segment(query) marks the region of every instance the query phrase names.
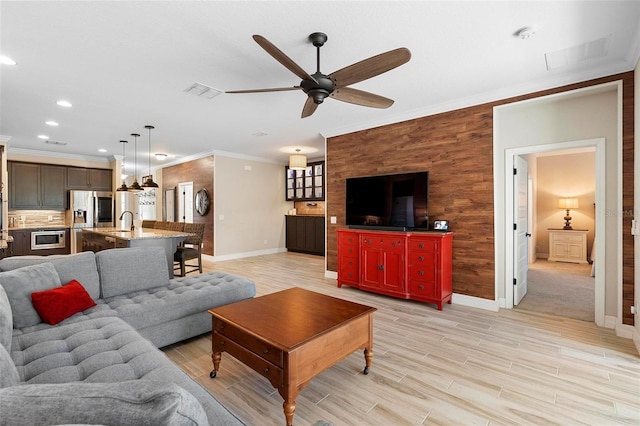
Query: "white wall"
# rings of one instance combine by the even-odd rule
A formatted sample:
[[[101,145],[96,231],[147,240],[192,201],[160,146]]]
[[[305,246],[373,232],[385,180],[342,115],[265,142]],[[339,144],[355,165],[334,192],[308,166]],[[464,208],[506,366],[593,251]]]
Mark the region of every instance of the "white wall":
[[[620,247],[619,243],[621,218],[617,213],[620,209],[619,185],[620,163],[618,120],[618,98],[617,85],[605,85],[567,94],[555,95],[544,99],[525,102],[504,106],[496,110],[494,156],[496,171],[494,176],[496,189],[496,270],[497,296],[501,298],[505,297],[504,286],[506,279],[504,275],[505,267],[505,201],[505,176],[504,169],[506,149],[527,147],[598,138],[606,138],[606,200],[603,206],[597,206],[597,213],[607,218],[605,224],[607,236],[606,242],[605,315],[618,317],[620,254]]]
[[[263,253],[270,253],[285,250],[285,214],[292,207],[291,203],[285,201],[285,167],[281,165],[215,155],[214,163],[214,258],[219,259],[248,256]]]

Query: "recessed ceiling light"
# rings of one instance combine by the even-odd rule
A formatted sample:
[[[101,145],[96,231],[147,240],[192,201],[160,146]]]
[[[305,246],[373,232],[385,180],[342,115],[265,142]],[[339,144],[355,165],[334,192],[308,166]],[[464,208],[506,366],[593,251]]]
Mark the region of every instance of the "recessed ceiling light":
[[[107,151],[106,149],[102,148],[101,147],[98,151],[102,153],[106,153]]]
[[[64,107],[70,107],[73,105],[68,101],[64,100],[60,100],[56,102],[57,104],[58,105]]]
[[[37,136],[37,137],[41,139],[45,140],[49,139],[49,136],[47,135],[42,134]]]
[[[44,123],[50,126],[57,126],[60,124],[54,121],[50,120],[48,121],[47,121]]]
[[[16,65],[16,62],[12,59],[6,56],[2,55],[0,55],[0,64],[9,65]]]

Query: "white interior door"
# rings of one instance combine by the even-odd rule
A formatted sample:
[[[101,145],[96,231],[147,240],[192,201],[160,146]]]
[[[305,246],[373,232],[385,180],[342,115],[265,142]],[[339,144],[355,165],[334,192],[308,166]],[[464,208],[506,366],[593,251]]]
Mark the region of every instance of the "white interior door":
[[[193,223],[193,182],[184,182],[178,184],[178,216],[176,221],[181,222]]]
[[[527,292],[527,277],[529,256],[528,255],[528,238],[530,235],[528,227],[528,164],[521,156],[517,155],[514,158],[515,173],[514,171],[514,221],[515,225],[514,236],[514,282],[515,286],[514,291],[514,305],[518,305]]]

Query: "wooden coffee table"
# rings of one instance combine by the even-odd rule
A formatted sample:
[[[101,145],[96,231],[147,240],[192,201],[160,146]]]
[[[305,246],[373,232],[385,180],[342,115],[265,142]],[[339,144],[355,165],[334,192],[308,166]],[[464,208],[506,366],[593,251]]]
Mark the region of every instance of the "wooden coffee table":
[[[373,357],[373,315],[375,308],[343,300],[298,288],[293,288],[275,293],[226,305],[208,311],[212,316],[212,350],[213,370],[210,375],[213,379],[219,370],[222,352],[228,353],[269,380],[284,399],[283,407],[287,425],[292,425],[296,406],[295,401],[300,391],[318,374],[359,349],[364,349],[365,365],[363,372],[368,373]]]

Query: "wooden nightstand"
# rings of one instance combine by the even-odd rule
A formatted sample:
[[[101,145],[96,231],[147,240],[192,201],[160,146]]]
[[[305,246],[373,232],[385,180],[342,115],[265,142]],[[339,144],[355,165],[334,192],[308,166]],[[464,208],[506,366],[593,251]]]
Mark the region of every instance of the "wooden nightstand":
[[[549,229],[549,261],[555,261],[575,263],[588,263],[587,258],[587,238],[588,230],[576,229],[577,230]]]

